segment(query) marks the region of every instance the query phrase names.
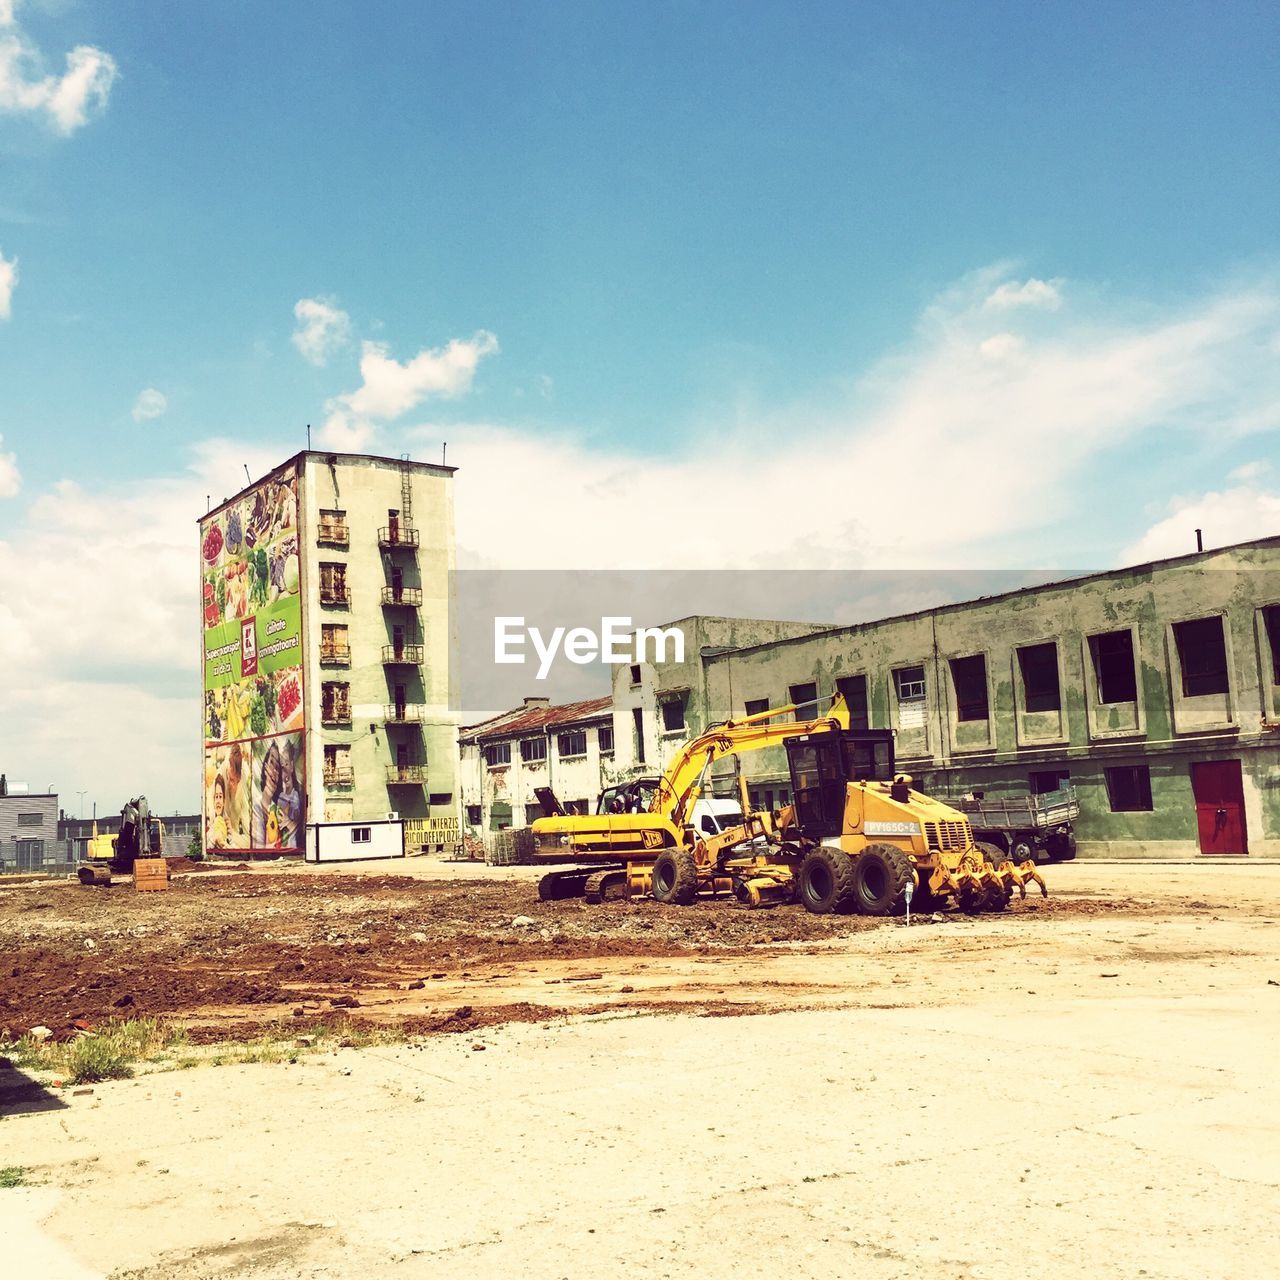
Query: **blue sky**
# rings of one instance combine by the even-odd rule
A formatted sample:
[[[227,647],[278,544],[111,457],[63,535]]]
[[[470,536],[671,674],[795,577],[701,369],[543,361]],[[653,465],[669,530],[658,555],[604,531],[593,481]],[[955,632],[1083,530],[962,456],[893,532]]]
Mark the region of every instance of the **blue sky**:
[[[1211,545],[1280,530],[1280,479],[1272,468],[1280,422],[1280,116],[1275,5],[443,4],[234,3],[174,6],[55,0],[0,0],[0,634],[0,654],[24,682],[96,698],[145,697],[176,736],[195,666],[187,627],[195,516],[244,477],[304,446],[308,421],[318,442],[436,458],[443,438],[456,464],[462,562],[503,567],[1097,567],[1188,548],[1189,528],[1203,523]],[[102,615],[138,579],[154,584],[154,651],[144,671],[129,645],[47,649],[50,630]],[[727,487],[778,514],[710,539],[676,534],[691,510],[723,513]],[[48,700],[0,710],[0,748],[56,712]],[[536,541],[524,534],[530,490],[555,517]],[[73,49],[81,78],[62,82]]]

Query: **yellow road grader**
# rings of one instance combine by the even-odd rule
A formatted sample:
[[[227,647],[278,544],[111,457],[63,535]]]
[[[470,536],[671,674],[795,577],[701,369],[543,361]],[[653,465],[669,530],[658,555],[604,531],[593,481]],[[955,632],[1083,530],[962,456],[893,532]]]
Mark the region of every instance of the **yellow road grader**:
[[[683,747],[660,779],[632,783],[630,795],[643,797],[637,812],[618,812],[617,790],[604,793],[595,815],[566,814],[550,792],[539,792],[545,815],[533,823],[536,859],[577,865],[545,874],[538,889],[544,901],[581,895],[596,902],[608,896],[649,894],[663,903],[690,904],[702,893],[732,892],[744,905],[761,906],[797,901],[812,913],[851,912],[880,916],[927,910],[952,902],[967,912],[1005,909],[1016,889],[1024,899],[1028,881],[1048,890],[1031,860],[1016,865],[993,846],[975,843],[965,815],[913,789],[911,777],[896,772],[892,731],[850,729],[847,705],[837,696],[827,715],[806,721],[790,719],[797,707],[787,706],[717,725]],[[727,826],[691,820],[710,784],[712,766],[718,760],[773,746],[786,748],[793,803],[776,811],[752,811],[738,770],[742,811]]]

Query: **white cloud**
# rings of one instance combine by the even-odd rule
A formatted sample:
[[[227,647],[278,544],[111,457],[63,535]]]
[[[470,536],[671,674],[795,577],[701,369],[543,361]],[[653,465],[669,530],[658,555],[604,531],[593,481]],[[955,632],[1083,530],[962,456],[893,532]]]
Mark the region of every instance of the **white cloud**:
[[[1234,486],[1193,497],[1178,497],[1168,503],[1169,514],[1150,527],[1142,536],[1121,551],[1118,563],[1131,564],[1190,553],[1196,549],[1195,529],[1202,530],[1205,548],[1209,549],[1262,538],[1280,536],[1280,494],[1268,492],[1246,481]]]
[[[332,300],[321,298],[304,298],[295,303],[294,312],[298,325],[291,339],[296,348],[308,362],[318,367],[325,365],[330,357],[350,341],[350,316]]]
[[[155,419],[160,417],[167,411],[168,403],[166,396],[156,388],[146,388],[138,396],[131,411],[133,420],[138,423]]]
[[[4,452],[0,447],[0,499],[15,497],[21,489],[21,475],[17,465],[16,455],[12,452]],[[0,446],[3,446],[3,435],[0,435]]]
[[[105,108],[119,69],[111,55],[93,46],[81,45],[66,53],[66,69],[62,75],[42,74],[42,58],[23,36],[14,19],[14,4],[0,0],[0,95],[0,111],[44,115],[57,132],[67,136],[88,122],[91,115]]]
[[[7,261],[0,252],[0,319],[9,319],[11,315],[11,308],[12,296],[18,282],[18,262],[16,258]]]
[[[1009,358],[1016,355],[1022,351],[1025,345],[1024,340],[1018,335],[1010,333],[1000,333],[984,339],[979,345],[980,354],[991,360],[1000,360]]]
[[[1000,310],[1027,307],[1055,310],[1063,303],[1060,288],[1063,282],[1060,278],[1048,281],[1030,278],[1023,282],[1009,281],[1002,283],[987,296],[983,304],[985,308]]]
[[[1253,460],[1234,469],[1228,475],[1228,480],[1241,483],[1259,479],[1271,470],[1271,464],[1266,460]]]
[[[481,330],[469,339],[452,339],[444,348],[424,349],[403,365],[390,356],[386,344],[364,341],[360,365],[362,384],[356,391],[338,396],[327,404],[329,416],[321,432],[321,440],[330,447],[341,449],[363,449],[376,433],[378,423],[396,419],[430,397],[454,398],[470,391],[479,360],[499,350],[494,334]]]

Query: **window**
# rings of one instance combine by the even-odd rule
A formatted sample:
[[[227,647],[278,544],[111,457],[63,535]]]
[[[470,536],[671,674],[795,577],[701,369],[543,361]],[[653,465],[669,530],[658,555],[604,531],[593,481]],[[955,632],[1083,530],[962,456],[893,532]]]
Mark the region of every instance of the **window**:
[[[353,782],[353,774],[351,763],[350,747],[346,745],[332,745],[326,744],[324,748],[323,775],[325,783],[329,785],[347,784]]]
[[[1150,782],[1150,772],[1147,766],[1106,767],[1105,774],[1106,784],[1111,812],[1149,811],[1153,810]]]
[[[752,716],[761,714],[769,710],[769,698],[764,698],[747,700],[744,705],[745,716]]]
[[[851,729],[862,730],[869,728],[869,712],[867,686],[867,679],[864,674],[836,679],[837,690],[844,698],[849,711]]]
[[[614,751],[614,739],[612,726],[602,726],[597,730],[598,744],[599,752],[603,755],[611,755]]]
[[[646,762],[646,754],[643,715],[642,708],[636,707],[632,709],[636,761],[642,764]]]
[[[349,538],[345,511],[337,509],[321,509],[319,513],[319,522],[317,534],[317,542],[347,545]]]
[[[322,662],[342,662],[350,660],[349,631],[347,624],[332,624],[324,623],[321,629],[321,637],[320,658]]]
[[[632,686],[637,686],[641,684],[641,669],[640,665],[632,665],[630,668],[630,682]]]
[[[1271,683],[1280,685],[1280,604],[1266,606],[1263,610],[1264,624],[1267,636],[1271,662]]]
[[[482,822],[482,807],[479,805],[466,805],[466,820],[468,825],[473,826],[479,826]]]
[[[924,700],[926,695],[925,677],[923,665],[893,670],[893,675],[899,703]]]
[[[1057,711],[1061,709],[1061,697],[1056,643],[1048,642],[1017,648],[1017,654],[1025,701],[1024,709],[1028,712]]]
[[[1070,772],[1066,770],[1033,771],[1029,776],[1030,789],[1033,795],[1045,795],[1064,788],[1070,784]]]
[[[1228,693],[1229,679],[1222,616],[1214,616],[1194,620],[1175,623],[1173,629],[1181,671],[1183,697],[1189,697]]]
[[[344,682],[323,682],[322,687],[322,723],[351,723],[350,705],[350,686]]]
[[[663,701],[661,705],[663,728],[664,732],[676,732],[683,731],[685,727],[685,713],[684,702],[682,698],[671,698]]]
[[[452,807],[452,793],[430,793],[429,798],[429,803],[432,808],[447,807]]]
[[[1097,685],[1098,702],[1108,704],[1136,701],[1136,683],[1132,632],[1128,629],[1090,636],[1088,641]]]
[[[531,824],[544,815],[540,804],[535,802],[525,804],[525,819],[526,825]]]
[[[557,750],[560,757],[565,758],[585,755],[587,750],[586,735],[586,730],[575,730],[559,734],[557,741]]]
[[[371,842],[371,827],[354,827],[351,831],[351,843],[367,843]]]
[[[322,603],[349,603],[349,596],[345,579],[346,565],[341,563],[324,562],[320,563],[320,595]]]
[[[802,721],[814,719],[818,716],[817,688],[815,682],[788,686],[788,701],[796,705],[795,720]]]
[[[547,757],[547,741],[545,737],[539,737],[520,740],[520,756],[522,761],[529,762],[536,762],[545,761]]]
[[[19,812],[17,815],[17,825],[20,827],[43,827],[44,814],[40,812]]]
[[[962,722],[988,720],[989,713],[985,655],[978,654],[949,660],[952,682],[956,701],[957,719]]]
[[[509,765],[511,761],[511,742],[502,742],[487,745],[483,747],[483,755],[487,767],[492,768]]]

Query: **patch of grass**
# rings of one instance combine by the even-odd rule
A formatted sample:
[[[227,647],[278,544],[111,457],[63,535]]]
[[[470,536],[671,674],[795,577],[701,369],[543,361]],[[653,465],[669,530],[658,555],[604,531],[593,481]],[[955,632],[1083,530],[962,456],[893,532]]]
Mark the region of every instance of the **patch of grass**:
[[[26,1185],[26,1175],[28,1171],[23,1166],[8,1166],[0,1169],[0,1188],[14,1188]]]
[[[106,1038],[95,1036],[87,1036],[66,1044],[63,1065],[70,1083],[77,1084],[93,1083],[106,1080],[130,1078],[133,1074],[133,1060],[120,1045]]]
[[[171,1026],[151,1017],[124,1020],[110,1020],[94,1031],[65,1042],[42,1041],[27,1035],[3,1048],[3,1052],[19,1067],[62,1076],[71,1083],[79,1084],[131,1077],[135,1064],[164,1058],[173,1048],[187,1044],[186,1029]]]

